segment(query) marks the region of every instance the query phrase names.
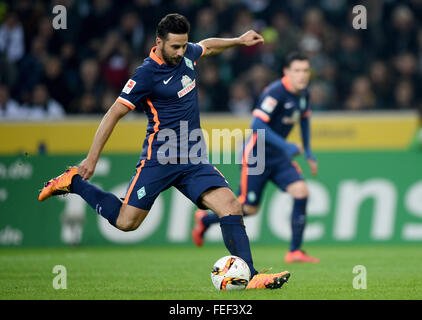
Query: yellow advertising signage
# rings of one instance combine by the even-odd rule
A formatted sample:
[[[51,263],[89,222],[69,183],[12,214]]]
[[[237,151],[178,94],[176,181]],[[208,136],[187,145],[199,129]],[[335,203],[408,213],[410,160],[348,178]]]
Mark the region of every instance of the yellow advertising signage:
[[[369,113],[351,114],[347,113],[319,114],[314,113],[311,124],[312,146],[314,151],[351,150],[403,150],[407,148],[418,127],[418,120],[415,113]],[[86,153],[90,147],[101,118],[82,119],[75,118],[63,121],[27,122],[0,122],[0,154],[13,154],[21,152],[36,153],[40,145],[44,145],[50,154],[74,154]],[[140,152],[145,135],[147,122],[146,117],[140,116],[121,120],[106,145],[104,152],[127,153]],[[219,137],[223,132],[232,136],[247,135],[251,119],[247,117],[221,116],[211,116],[203,115],[201,119],[202,128],[211,142],[213,137]],[[300,144],[300,131],[297,125],[288,140]],[[236,144],[231,143],[231,149]]]

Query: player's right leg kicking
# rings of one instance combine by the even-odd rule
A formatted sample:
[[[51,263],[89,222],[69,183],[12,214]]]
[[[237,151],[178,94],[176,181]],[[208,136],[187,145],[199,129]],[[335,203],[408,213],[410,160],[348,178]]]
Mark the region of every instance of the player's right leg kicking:
[[[87,181],[82,180],[77,167],[71,167],[61,175],[47,182],[41,191],[38,197],[39,201],[43,201],[52,196],[73,193],[80,195],[95,211],[109,221],[110,224],[123,231],[131,231],[137,229],[145,218],[149,211],[137,208],[127,204],[122,203],[120,199],[113,194],[102,190]]]

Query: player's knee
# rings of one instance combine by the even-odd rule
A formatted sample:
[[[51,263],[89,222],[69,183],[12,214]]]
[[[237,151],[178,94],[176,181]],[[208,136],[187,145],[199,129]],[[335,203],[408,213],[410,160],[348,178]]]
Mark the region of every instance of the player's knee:
[[[129,224],[125,224],[121,223],[119,224],[117,224],[118,229],[125,232],[132,231],[134,230],[133,225]]]
[[[116,223],[117,228],[122,231],[127,232],[136,230],[139,227],[140,223],[136,222],[138,221],[124,220],[120,220],[118,219]]]
[[[234,198],[232,199],[231,199],[226,202],[224,211],[220,214],[222,214],[222,216],[233,215],[242,215],[242,206],[238,199]]]
[[[304,199],[309,197],[309,192],[307,187],[306,186],[302,188],[301,188],[296,191],[294,195],[291,195],[296,199]]]
[[[307,188],[305,186],[305,188],[301,190],[296,198],[302,199],[310,197],[309,196],[309,192]]]
[[[309,196],[309,190],[305,182],[303,181],[299,181],[290,185],[287,190],[292,197],[297,199],[301,199],[308,198]]]
[[[253,206],[247,205],[243,205],[243,211],[244,215],[250,216],[248,215],[253,215],[257,214],[258,210],[259,210],[259,206]]]
[[[229,204],[230,209],[229,209],[232,214],[242,214],[242,206],[238,199],[234,198],[230,201],[230,206]]]
[[[120,210],[119,215],[116,222],[116,227],[121,230],[126,232],[136,230],[140,225],[148,214],[149,210],[138,209],[134,207],[128,206],[123,205]]]

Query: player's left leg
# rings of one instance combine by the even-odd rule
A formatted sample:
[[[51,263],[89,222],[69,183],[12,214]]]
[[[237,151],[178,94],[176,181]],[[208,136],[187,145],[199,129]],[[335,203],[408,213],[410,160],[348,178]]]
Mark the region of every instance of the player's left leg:
[[[243,222],[242,208],[240,203],[230,188],[226,179],[214,166],[208,163],[186,166],[186,174],[176,187],[178,189],[201,209],[210,209],[218,215],[224,242],[229,252],[233,255],[238,256],[245,260],[249,267],[252,275],[258,273],[254,268],[248,239]]]
[[[249,241],[244,225],[243,221],[242,206],[229,187],[220,187],[214,188],[212,187],[201,194],[198,200],[202,208],[206,208],[212,210],[219,218],[220,225],[224,242],[226,247],[231,254],[242,258],[248,264],[252,276],[258,273],[253,266],[253,261],[250,248]]]
[[[292,240],[291,238],[290,251],[292,252],[300,249],[302,244],[303,236],[304,231],[306,223],[306,208],[309,192],[305,181],[301,180],[292,183],[287,186],[286,191],[292,196],[293,200],[293,206],[291,218]]]
[[[242,170],[242,173],[239,186],[239,195],[238,199],[242,206],[242,213],[244,217],[255,215],[259,209],[259,205],[263,190],[268,180],[269,175],[271,171],[266,169],[263,174],[257,175],[248,175],[246,171]],[[202,246],[204,242],[204,235],[208,228],[212,225],[220,222],[220,217],[214,212],[209,210],[197,209],[194,215],[195,224],[192,230],[192,239],[196,246]]]
[[[210,210],[197,209],[194,214],[194,226],[192,230],[192,239],[195,245],[199,247],[203,246],[204,240],[204,236],[209,227],[214,224],[219,223],[220,217],[214,212]],[[242,216],[248,216],[255,215],[259,209],[258,205],[254,206],[243,204],[242,207]]]
[[[188,170],[185,176],[176,187],[184,194],[202,209],[209,209],[216,213],[220,219],[220,225],[225,246],[231,254],[242,258],[249,266],[251,273],[251,280],[246,289],[280,288],[286,282],[290,275],[288,272],[272,274],[259,274],[254,267],[249,241],[243,221],[242,206],[231,190],[226,180],[216,168],[209,164],[202,164],[195,166]]]
[[[293,199],[293,206],[291,218],[292,237],[290,245],[290,251],[298,250],[301,248],[306,221],[306,210],[309,193],[306,183],[302,180],[291,183],[287,186],[286,191],[290,194]]]
[[[246,289],[263,289],[267,288],[274,289],[279,288],[288,281],[291,274],[287,271],[272,274],[258,273],[254,267],[249,241],[243,221],[242,205],[229,188],[221,187],[220,188],[208,190],[201,195],[201,201],[204,206],[210,209],[220,217],[220,225],[225,245],[231,254],[242,258],[248,265],[251,272],[251,278]]]
[[[290,250],[286,253],[285,260],[287,263],[298,262],[303,262],[318,263],[319,259],[308,255],[301,249],[303,240],[304,231],[306,224],[306,208],[309,195],[309,192],[305,181],[297,181],[291,184],[285,189],[292,197],[294,202],[293,207],[291,218],[291,222],[292,236]]]
[[[292,235],[290,247],[285,257],[285,262],[289,263],[296,262],[305,262],[318,263],[320,259],[309,256],[301,249],[303,241],[304,232],[306,224],[306,209],[309,195],[309,191],[306,182],[304,181],[300,167],[294,162],[281,164],[274,170],[276,172],[272,178],[273,182],[282,190],[287,192],[293,197],[293,207],[291,217],[291,225]]]

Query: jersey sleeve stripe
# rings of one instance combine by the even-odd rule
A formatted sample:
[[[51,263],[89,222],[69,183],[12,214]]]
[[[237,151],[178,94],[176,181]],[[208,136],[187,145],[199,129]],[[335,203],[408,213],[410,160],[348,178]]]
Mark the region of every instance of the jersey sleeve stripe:
[[[254,133],[251,139],[245,148],[242,161],[241,177],[240,186],[241,193],[238,199],[241,204],[244,204],[246,200],[247,193],[248,173],[248,161],[249,155],[257,141],[257,133]]]
[[[295,167],[296,171],[300,174],[302,174],[302,170],[299,164],[295,161],[291,161],[291,164]]]
[[[136,108],[135,105],[128,100],[121,97],[118,97],[116,101],[121,103],[123,104],[130,109],[133,110]]]
[[[202,47],[202,52],[200,56],[201,57],[204,55],[206,50],[204,45],[203,45],[199,43],[196,43]]]
[[[255,109],[252,114],[254,116],[259,118],[263,121],[265,122],[269,122],[270,120],[270,116],[266,114],[266,113],[261,110],[257,109]]]
[[[150,99],[147,99],[147,103],[149,106],[153,115],[154,127],[154,131],[153,133],[149,135],[148,140],[147,159],[149,160],[151,159],[152,149],[152,143],[155,135],[159,130],[159,126],[160,122],[158,116],[157,110],[156,109],[152,103]]]
[[[225,179],[226,179],[224,175],[222,174],[218,168],[214,166],[213,168]]]
[[[141,163],[142,164],[138,167],[137,172],[130,186],[126,195],[123,203],[126,204],[128,203],[129,199],[134,187],[145,164],[145,160],[142,160]]]

